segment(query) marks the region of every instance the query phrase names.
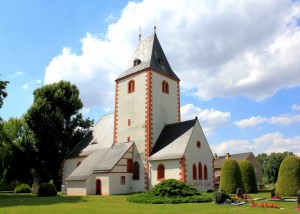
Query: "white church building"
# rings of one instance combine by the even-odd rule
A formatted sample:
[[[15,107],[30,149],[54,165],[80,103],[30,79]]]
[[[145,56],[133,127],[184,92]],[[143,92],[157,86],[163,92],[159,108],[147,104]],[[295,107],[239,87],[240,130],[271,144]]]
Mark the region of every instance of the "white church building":
[[[214,182],[213,175],[214,164],[212,152],[197,118],[186,121],[180,121],[180,80],[173,71],[167,59],[155,33],[147,38],[140,40],[132,59],[131,66],[116,79],[115,100],[115,109],[114,113],[101,118],[79,143],[63,162],[63,179],[67,195],[107,195],[147,191],[160,182],[167,179],[173,178],[190,184],[201,190],[206,191],[213,188]]]

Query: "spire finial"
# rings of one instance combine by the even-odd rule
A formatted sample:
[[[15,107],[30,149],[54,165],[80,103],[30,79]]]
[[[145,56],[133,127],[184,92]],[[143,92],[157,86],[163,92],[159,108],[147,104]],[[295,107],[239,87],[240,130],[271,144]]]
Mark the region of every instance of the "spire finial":
[[[156,17],[154,20],[154,34],[156,34]]]
[[[139,26],[139,42],[141,39],[141,26]]]

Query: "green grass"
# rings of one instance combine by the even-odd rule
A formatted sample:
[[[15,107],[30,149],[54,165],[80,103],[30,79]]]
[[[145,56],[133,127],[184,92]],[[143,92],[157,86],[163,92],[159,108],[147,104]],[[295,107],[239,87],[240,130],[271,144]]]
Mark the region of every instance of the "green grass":
[[[260,213],[298,213],[294,210],[297,206],[297,202],[280,202],[278,203],[284,210],[268,208],[250,208],[249,205],[236,206],[224,205],[217,205],[213,202],[209,203],[189,204],[140,204],[127,202],[126,198],[129,195],[101,196],[69,197],[64,196],[48,197],[37,197],[30,194],[16,194],[5,192],[0,192],[0,214],[29,213],[29,214],[40,213],[52,213],[56,214],[63,213],[122,213],[137,213],[141,214],[146,213],[170,213],[174,214],[191,213],[239,213],[237,214],[251,213],[255,214]],[[260,193],[258,194],[250,194],[254,197],[264,197],[262,198],[270,197],[270,193]]]

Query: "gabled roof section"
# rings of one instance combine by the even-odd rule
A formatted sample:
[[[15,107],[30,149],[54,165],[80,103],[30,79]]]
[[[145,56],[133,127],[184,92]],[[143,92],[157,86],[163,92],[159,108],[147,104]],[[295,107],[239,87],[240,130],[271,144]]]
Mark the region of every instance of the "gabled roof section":
[[[109,148],[103,148],[93,153],[86,158],[66,179],[67,180],[84,180],[88,178],[94,171],[101,172],[108,172],[113,168],[129,149],[133,144],[133,142],[128,142],[124,143],[120,143],[114,144]]]
[[[100,149],[104,148],[108,148],[112,146],[113,142],[113,132],[114,118],[114,114],[108,114],[110,115],[103,116],[94,126],[83,138],[73,150],[66,158],[72,158],[86,156]]]
[[[156,160],[173,159],[182,158],[191,135],[197,119],[192,119],[194,120],[190,120],[182,122],[171,124],[166,125],[162,131],[158,139],[151,152],[149,160]]]
[[[136,50],[133,56],[132,61],[129,68],[122,73],[117,79],[117,80],[147,68],[152,68],[160,72],[177,80],[179,80],[179,79],[176,75],[171,68],[162,48],[156,35],[157,34],[154,34],[140,41]]]
[[[253,152],[248,152],[246,153],[230,154],[229,158],[231,158],[235,159],[238,163],[243,160],[247,160],[248,158],[252,153]],[[226,156],[219,156],[215,159],[214,164],[214,168],[219,169],[217,168],[221,168],[223,163],[226,159]]]

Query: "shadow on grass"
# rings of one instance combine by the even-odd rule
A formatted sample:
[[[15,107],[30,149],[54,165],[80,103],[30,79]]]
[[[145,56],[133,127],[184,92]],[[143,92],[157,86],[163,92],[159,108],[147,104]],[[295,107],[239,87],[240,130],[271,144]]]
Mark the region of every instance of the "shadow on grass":
[[[87,201],[83,198],[85,197],[76,196],[70,197],[72,196],[66,197],[68,196],[62,196],[42,197],[28,193],[16,193],[18,194],[4,192],[0,192],[0,207],[24,206],[48,205],[66,203],[74,203],[83,202]]]

